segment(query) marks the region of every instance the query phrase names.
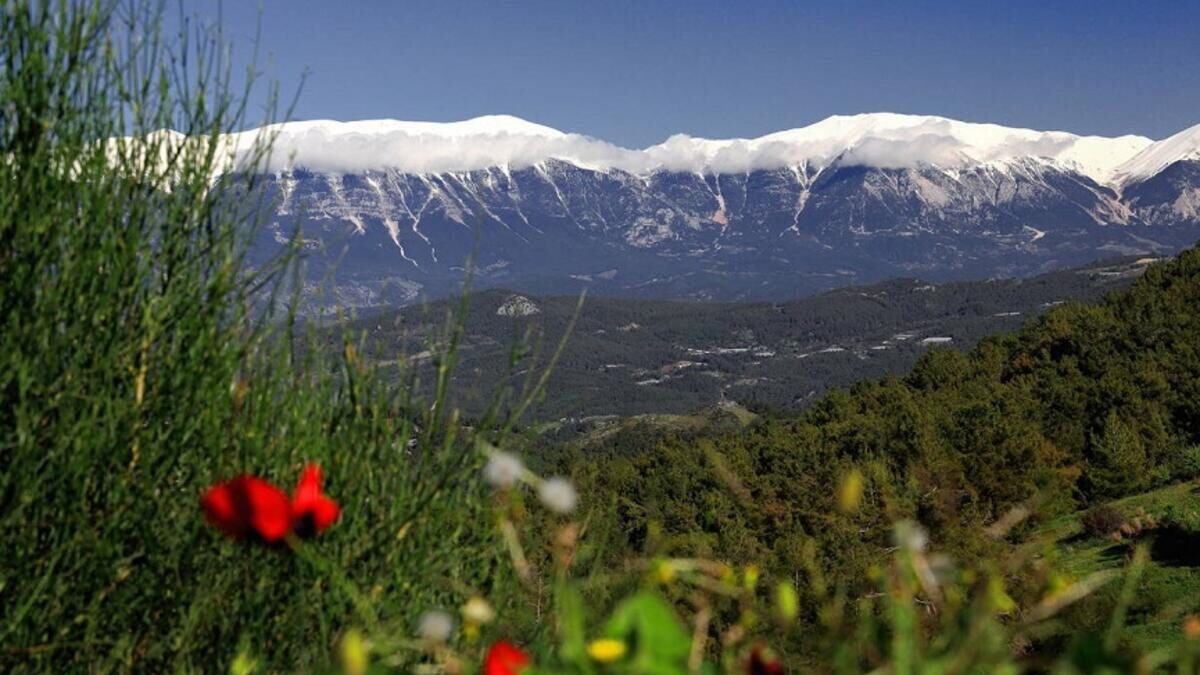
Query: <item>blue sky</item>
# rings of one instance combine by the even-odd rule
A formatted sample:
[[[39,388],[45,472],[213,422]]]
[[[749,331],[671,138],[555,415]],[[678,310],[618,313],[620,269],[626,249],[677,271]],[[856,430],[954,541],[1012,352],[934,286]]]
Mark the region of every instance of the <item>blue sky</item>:
[[[943,115],[966,120],[1109,135],[1138,132],[1158,139],[1200,122],[1200,2],[1025,2],[861,2],[833,0],[822,2],[574,2],[426,2],[261,0],[263,70],[290,91],[309,72],[294,118],[456,120],[491,113],[507,113],[636,148],[656,143],[677,132],[706,137],[754,136],[807,124],[833,114],[884,111]],[[240,59],[247,57],[261,6],[251,1],[225,0],[222,14]],[[193,0],[184,9],[206,21],[216,17],[215,0]]]

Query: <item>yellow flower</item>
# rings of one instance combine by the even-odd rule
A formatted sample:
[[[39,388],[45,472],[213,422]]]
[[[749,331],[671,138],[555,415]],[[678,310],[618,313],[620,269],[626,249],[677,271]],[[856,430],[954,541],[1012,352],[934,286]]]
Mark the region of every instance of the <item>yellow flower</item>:
[[[751,564],[746,567],[744,571],[743,582],[746,589],[752,590],[756,587],[760,574],[760,570],[757,565]]]
[[[854,468],[843,477],[838,494],[838,505],[841,512],[848,515],[857,512],[862,500],[864,488],[864,477],[858,469]]]
[[[619,640],[606,638],[594,640],[587,645],[587,651],[590,657],[594,660],[601,663],[609,663],[617,660],[623,657],[626,652],[626,647],[625,643]]]
[[[479,596],[472,596],[462,608],[462,613],[466,622],[480,625],[490,623],[495,617],[495,611],[485,599]]]
[[[780,618],[786,622],[790,622],[796,619],[799,609],[799,601],[797,593],[795,589],[791,583],[787,581],[781,581],[776,588],[776,608]]]
[[[350,629],[343,637],[341,641],[341,659],[344,672],[348,675],[363,675],[367,670],[369,663],[368,648],[362,634],[355,629]]]
[[[658,582],[664,585],[670,584],[674,579],[676,575],[676,567],[667,561],[657,561],[654,566],[654,570],[655,576]]]

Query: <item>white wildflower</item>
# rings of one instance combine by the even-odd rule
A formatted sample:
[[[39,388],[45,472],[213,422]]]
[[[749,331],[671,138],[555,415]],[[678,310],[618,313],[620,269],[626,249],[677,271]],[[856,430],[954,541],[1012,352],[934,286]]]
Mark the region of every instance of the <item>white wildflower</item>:
[[[576,491],[570,481],[562,477],[552,477],[541,482],[538,489],[539,498],[545,506],[556,513],[567,514],[573,511],[576,505],[578,498]]]
[[[518,480],[525,470],[524,466],[520,458],[510,453],[495,450],[489,457],[483,471],[485,480],[496,488],[509,488]]]
[[[899,547],[911,553],[919,553],[925,550],[928,544],[928,534],[925,529],[915,522],[907,520],[896,523],[894,532],[895,544]]]
[[[434,642],[447,642],[454,628],[453,618],[446,612],[439,610],[431,610],[423,613],[420,618],[417,631],[419,637]]]
[[[957,565],[953,558],[944,554],[932,554],[928,560],[928,564],[930,571],[936,582],[940,586],[944,586],[954,582],[958,573]]]

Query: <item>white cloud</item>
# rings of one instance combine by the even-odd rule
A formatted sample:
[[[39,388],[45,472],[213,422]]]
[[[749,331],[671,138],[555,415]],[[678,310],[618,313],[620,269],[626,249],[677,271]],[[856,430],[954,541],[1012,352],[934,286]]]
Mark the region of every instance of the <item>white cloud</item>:
[[[309,130],[299,134],[283,132],[276,141],[271,163],[272,171],[295,165],[327,172],[353,172],[368,169],[394,169],[410,173],[434,173],[476,170],[505,165],[520,169],[550,158],[566,159],[580,165],[596,168],[618,167],[634,171],[646,170],[645,161],[639,152],[627,150],[605,142],[578,135],[547,137],[505,133],[456,137],[396,132],[373,134],[349,133],[332,134],[319,130]]]
[[[275,171],[298,166],[321,172],[354,172],[390,169],[410,173],[464,172],[506,165],[517,170],[552,158],[599,170],[617,169],[640,174],[656,170],[731,173],[805,165],[820,167],[834,161],[883,168],[905,168],[928,164],[950,167],[1025,157],[1043,157],[1073,162],[1098,180],[1107,179],[1112,169],[1148,145],[1150,140],[1132,136],[1110,139],[960,122],[943,118],[883,113],[832,117],[809,126],[753,139],[708,140],[679,134],[645,150],[629,149],[583,135],[566,133],[508,116],[492,116],[448,124],[403,122],[388,120],[356,122],[300,122],[281,125],[268,169]],[[245,149],[254,135],[254,131],[231,136],[231,146]]]

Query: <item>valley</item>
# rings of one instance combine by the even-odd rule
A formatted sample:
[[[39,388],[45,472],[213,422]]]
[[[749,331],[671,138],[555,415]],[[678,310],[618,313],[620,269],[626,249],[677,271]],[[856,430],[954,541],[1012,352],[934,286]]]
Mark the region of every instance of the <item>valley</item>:
[[[1029,278],[935,284],[909,278],[847,288],[780,303],[710,303],[587,297],[548,383],[545,397],[531,411],[535,420],[584,430],[611,422],[613,417],[649,414],[688,414],[728,404],[770,409],[802,409],[830,388],[847,387],[859,380],[907,371],[919,357],[937,346],[966,349],[987,335],[1015,329],[1050,308],[1069,301],[1094,302],[1110,291],[1126,288],[1154,259],[1128,257]],[[501,290],[483,290],[470,296],[452,389],[466,411],[480,411],[499,387],[519,391],[538,376],[576,312],[578,297],[527,296]],[[362,352],[385,375],[415,369],[429,382],[437,337],[455,303],[447,301],[366,314],[346,328],[365,345]]]

